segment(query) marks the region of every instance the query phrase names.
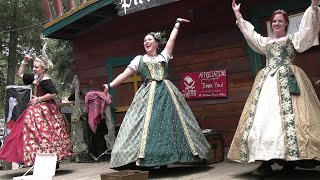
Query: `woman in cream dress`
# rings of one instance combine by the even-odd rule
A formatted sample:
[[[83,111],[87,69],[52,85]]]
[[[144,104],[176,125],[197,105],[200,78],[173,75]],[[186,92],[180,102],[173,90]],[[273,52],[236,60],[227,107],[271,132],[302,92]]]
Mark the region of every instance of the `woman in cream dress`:
[[[251,92],[244,107],[237,129],[228,154],[228,159],[239,162],[248,162],[261,161],[264,163],[256,170],[271,171],[271,164],[275,162],[293,166],[307,164],[312,166],[316,165],[320,159],[320,102],[309,79],[303,70],[293,64],[296,52],[301,53],[310,48],[319,32],[320,26],[320,16],[318,4],[318,0],[312,0],[311,5],[304,13],[298,32],[290,34],[286,34],[289,22],[288,16],[286,12],[282,10],[275,11],[270,19],[272,30],[274,34],[274,38],[268,37],[264,37],[254,31],[254,26],[242,18],[240,11],[240,5],[233,0],[232,5],[233,10],[237,19],[236,23],[240,29],[250,47],[256,52],[266,56],[266,67],[261,70],[257,75]]]

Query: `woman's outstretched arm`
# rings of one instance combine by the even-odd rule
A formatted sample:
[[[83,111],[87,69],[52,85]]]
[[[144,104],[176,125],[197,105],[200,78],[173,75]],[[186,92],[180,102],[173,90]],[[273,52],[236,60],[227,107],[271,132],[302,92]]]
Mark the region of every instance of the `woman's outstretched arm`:
[[[124,71],[115,78],[112,82],[108,84],[104,84],[103,87],[104,85],[104,91],[105,93],[109,91],[110,89],[115,87],[122,83],[123,82],[128,78],[132,76],[135,72],[131,67],[127,67]]]
[[[186,19],[181,18],[177,18],[176,22],[168,40],[164,49],[166,50],[169,56],[172,56],[174,46],[176,38],[178,34],[181,23],[189,23],[190,21]]]

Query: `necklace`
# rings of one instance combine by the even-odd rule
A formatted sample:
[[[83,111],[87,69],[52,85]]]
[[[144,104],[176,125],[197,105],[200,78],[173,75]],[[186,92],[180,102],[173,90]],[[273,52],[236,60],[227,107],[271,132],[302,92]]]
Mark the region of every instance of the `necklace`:
[[[35,79],[33,83],[34,85],[34,96],[37,96],[38,87],[39,83],[44,76],[45,74],[39,76],[35,75],[34,79]]]
[[[157,54],[151,55],[147,54],[148,57],[150,57],[151,61],[154,61],[157,56]]]

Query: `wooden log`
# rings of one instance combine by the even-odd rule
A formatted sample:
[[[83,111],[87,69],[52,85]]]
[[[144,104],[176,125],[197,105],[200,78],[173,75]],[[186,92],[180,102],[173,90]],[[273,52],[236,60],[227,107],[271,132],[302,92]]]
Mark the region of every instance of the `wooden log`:
[[[62,1],[60,0],[54,0],[54,8],[56,17],[62,16],[64,12],[63,7]]]
[[[76,6],[74,0],[67,0],[68,10],[71,10],[75,8]]]
[[[52,15],[50,7],[49,0],[42,0],[43,8],[45,14],[45,18],[48,20],[51,20],[52,19]]]

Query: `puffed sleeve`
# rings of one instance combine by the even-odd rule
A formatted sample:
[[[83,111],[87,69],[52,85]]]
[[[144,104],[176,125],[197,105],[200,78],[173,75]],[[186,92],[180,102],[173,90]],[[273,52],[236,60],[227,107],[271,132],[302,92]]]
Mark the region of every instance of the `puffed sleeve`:
[[[292,41],[294,46],[297,51],[301,53],[301,52],[305,51],[311,47],[312,47],[313,43],[319,32],[320,28],[320,9],[317,7],[312,7],[310,6],[305,12],[303,16],[299,27],[299,31],[293,34],[293,38]]]
[[[166,63],[170,62],[168,61],[174,58],[173,57],[172,55],[170,56],[165,48],[160,54],[162,54],[162,56],[163,56]]]
[[[34,79],[34,74],[27,74],[27,73],[23,75],[23,82],[25,85],[29,85],[33,83]]]
[[[248,44],[255,52],[265,55],[266,53],[266,49],[267,37],[264,37],[262,36],[254,30],[254,26],[249,22],[243,19],[244,18],[239,18],[236,22],[240,30],[244,36]]]
[[[41,85],[41,86],[47,93],[52,94],[56,94],[58,93],[56,88],[52,81],[50,80],[52,79],[45,79],[47,80],[40,81],[39,85]]]
[[[128,66],[129,67],[133,69],[135,71],[137,71],[139,67],[139,63],[140,61],[141,55],[136,56],[133,60],[132,60]]]

